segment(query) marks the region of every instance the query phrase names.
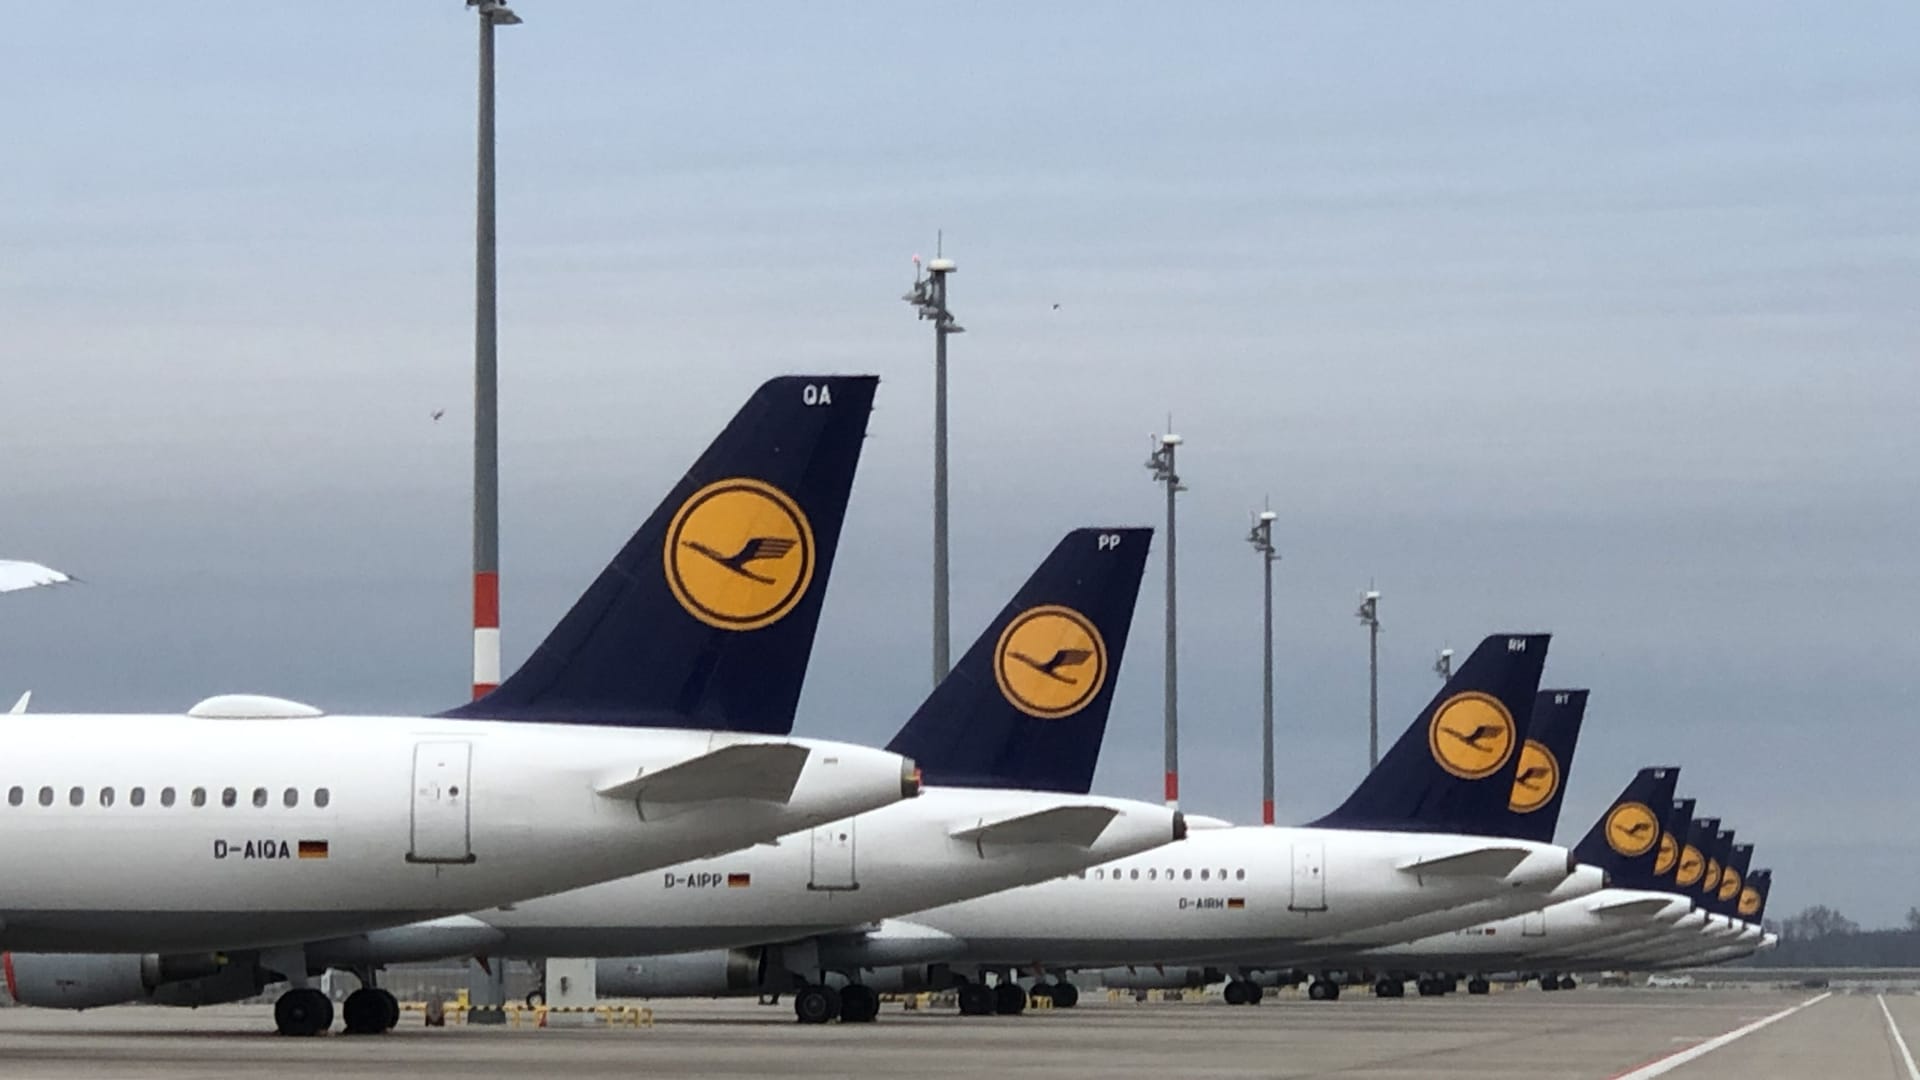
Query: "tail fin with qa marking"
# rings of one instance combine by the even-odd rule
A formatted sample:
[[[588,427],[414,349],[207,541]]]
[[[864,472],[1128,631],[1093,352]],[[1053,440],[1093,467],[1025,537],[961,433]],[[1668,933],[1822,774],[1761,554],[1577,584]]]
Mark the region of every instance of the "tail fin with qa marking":
[[[1657,869],[1661,858],[1665,819],[1662,809],[1671,807],[1679,769],[1670,767],[1653,767],[1640,769],[1604,814],[1572,850],[1579,861],[1605,871],[1615,886],[1631,889],[1653,888],[1658,880]]]
[[[760,387],[526,662],[487,696],[442,715],[579,724],[703,728],[770,734],[790,732],[877,385],[873,376],[797,376],[772,379]]]
[[[1544,843],[1553,841],[1590,691],[1583,689],[1541,690],[1535,698],[1527,737],[1522,745],[1509,804],[1513,821],[1506,833],[1509,837]]]
[[[1086,793],[1090,790],[1152,534],[1149,528],[1081,528],[1068,533],[889,744],[888,750],[914,758],[930,784]]]
[[[1523,745],[1550,638],[1545,634],[1502,634],[1486,637],[1342,805],[1312,825],[1333,828],[1503,835],[1513,817],[1508,809],[1520,750]]]

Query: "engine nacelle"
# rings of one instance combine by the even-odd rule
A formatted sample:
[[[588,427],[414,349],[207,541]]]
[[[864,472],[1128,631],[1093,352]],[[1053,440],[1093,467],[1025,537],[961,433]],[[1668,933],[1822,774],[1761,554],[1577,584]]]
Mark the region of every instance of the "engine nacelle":
[[[1126,990],[1154,990],[1199,988],[1221,980],[1222,975],[1210,969],[1184,966],[1130,966],[1106,968],[1084,973],[1106,988]]]
[[[859,982],[878,993],[914,993],[946,990],[956,985],[956,980],[946,964],[877,967],[861,972]],[[829,984],[842,985],[847,980],[837,977],[829,977]]]
[[[268,979],[260,967],[253,963],[234,963],[207,975],[175,981],[165,982],[153,989],[151,999],[157,1004],[176,1007],[196,1007],[220,1004],[243,1000],[259,994],[267,987]]]
[[[599,959],[596,964],[596,990],[601,997],[718,997],[761,993],[764,970],[760,949],[731,949],[656,956]]]
[[[40,1007],[80,1009],[147,1000],[156,988],[172,982],[209,976],[222,970],[219,958],[211,953],[170,956],[145,954],[9,953],[3,957],[5,979],[9,993],[20,1004]]]

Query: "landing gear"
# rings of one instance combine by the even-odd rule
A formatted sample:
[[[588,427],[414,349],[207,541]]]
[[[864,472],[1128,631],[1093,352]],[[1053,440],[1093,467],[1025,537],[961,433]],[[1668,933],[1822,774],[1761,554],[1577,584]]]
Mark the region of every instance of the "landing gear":
[[[1557,976],[1551,975],[1545,975],[1540,978],[1539,983],[1540,989],[1545,992],[1552,992],[1560,989],[1560,982]]]
[[[880,1010],[880,999],[878,993],[871,988],[861,984],[853,984],[840,989],[840,1018],[843,1023],[869,1023],[876,1019]]]
[[[1077,1005],[1079,994],[1076,986],[1067,982],[1059,982],[1051,985],[1049,989],[1055,1008],[1064,1009],[1070,1009]]]
[[[1559,989],[1569,991],[1576,989],[1578,985],[1577,981],[1570,975],[1562,975],[1559,979]]]
[[[1419,978],[1416,983],[1417,994],[1422,997],[1428,997],[1439,996],[1445,993],[1443,980],[1431,978]]]
[[[794,1009],[798,1022],[804,1024],[824,1024],[842,1015],[842,996],[837,990],[824,985],[809,985],[794,993]]]
[[[313,1036],[326,1031],[332,1024],[334,1013],[332,1002],[318,989],[304,987],[287,990],[276,1002],[274,1011],[278,1034],[293,1036]]]
[[[964,1016],[979,1016],[992,1015],[995,1011],[995,989],[982,983],[968,982],[958,987],[957,996],[960,1014]]]
[[[1308,997],[1312,1000],[1337,1001],[1340,994],[1340,987],[1338,983],[1322,978],[1316,978],[1308,986]]]
[[[1229,981],[1224,988],[1223,997],[1228,1005],[1258,1005],[1264,997],[1264,988],[1258,984],[1249,980],[1234,979]]]
[[[527,1007],[536,1009],[546,1005],[547,999],[544,987],[540,987],[531,991],[526,995],[525,1000]]]
[[[1028,997],[1025,991],[1017,982],[1002,982],[993,988],[994,1002],[994,1012],[1000,1015],[1018,1015],[1024,1012],[1028,1003]]]
[[[400,1014],[399,1004],[392,994],[385,990],[373,987],[364,987],[354,991],[346,998],[341,1010],[345,1025],[345,1033],[355,1035],[384,1033],[397,1025]]]
[[[1379,998],[1400,998],[1404,996],[1405,985],[1403,980],[1382,977],[1374,985],[1374,995]]]
[[[1479,996],[1490,994],[1490,982],[1484,978],[1476,977],[1468,980],[1466,989],[1469,995]]]

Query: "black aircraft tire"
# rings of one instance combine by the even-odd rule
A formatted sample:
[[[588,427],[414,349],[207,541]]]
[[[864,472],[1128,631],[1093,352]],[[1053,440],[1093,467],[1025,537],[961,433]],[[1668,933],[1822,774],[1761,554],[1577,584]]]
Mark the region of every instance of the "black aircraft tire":
[[[319,1034],[330,1028],[334,1018],[333,1004],[323,992],[312,988],[294,988],[284,992],[276,1002],[274,1011],[277,1031],[283,1035],[307,1037]]]
[[[1470,979],[1467,984],[1467,994],[1475,996],[1490,994],[1490,983],[1483,979]]]
[[[831,988],[823,985],[811,985],[803,988],[794,994],[794,1008],[797,1021],[802,1024],[825,1024],[840,1015],[841,1005],[839,994]]]
[[[1077,1006],[1079,995],[1077,987],[1070,983],[1062,982],[1051,985],[1050,991],[1055,1008],[1068,1009]]]
[[[1000,1015],[1018,1015],[1024,1012],[1028,1003],[1028,997],[1024,989],[1016,983],[1006,982],[993,987],[994,1003],[994,1012]]]
[[[863,984],[848,985],[840,991],[840,1015],[843,1023],[871,1023],[877,1018],[880,1008],[879,994]]]
[[[959,987],[957,995],[960,1014],[964,1016],[983,1016],[994,1014],[994,990],[982,983],[970,982]]]

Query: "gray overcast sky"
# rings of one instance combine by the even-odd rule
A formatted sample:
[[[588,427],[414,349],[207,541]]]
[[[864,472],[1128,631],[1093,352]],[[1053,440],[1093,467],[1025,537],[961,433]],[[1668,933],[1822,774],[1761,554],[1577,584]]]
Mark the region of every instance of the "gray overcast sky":
[[[963,268],[954,283],[955,635],[964,644],[1068,526],[1158,521],[1159,497],[1140,464],[1168,409],[1183,433],[1183,780],[1190,809],[1257,818],[1258,562],[1243,542],[1248,511],[1269,495],[1279,512],[1281,817],[1301,821],[1335,804],[1365,768],[1365,643],[1351,610],[1370,578],[1383,590],[1383,715],[1396,732],[1433,690],[1432,654],[1508,628],[1556,631],[1549,680],[1596,691],[1561,834],[1576,839],[1638,765],[1667,762],[1779,872],[1773,915],[1820,901],[1883,924],[1920,901],[1914,788],[1920,345],[1920,88],[1912,4],[1464,5],[654,5],[523,0],[527,25],[500,32],[503,584],[508,664],[525,655],[760,378],[787,370],[874,370],[885,376],[798,730],[881,742],[925,692],[931,334],[897,298],[938,227]],[[27,5],[9,13],[0,226],[6,392],[0,395],[0,555],[46,560],[88,580],[0,604],[0,693],[33,688],[44,710],[182,708],[208,692],[256,688],[344,710],[421,710],[459,701],[468,681],[473,23],[460,4],[235,3]],[[1161,760],[1158,562],[1151,567],[1099,779],[1103,792],[1157,798]]]

